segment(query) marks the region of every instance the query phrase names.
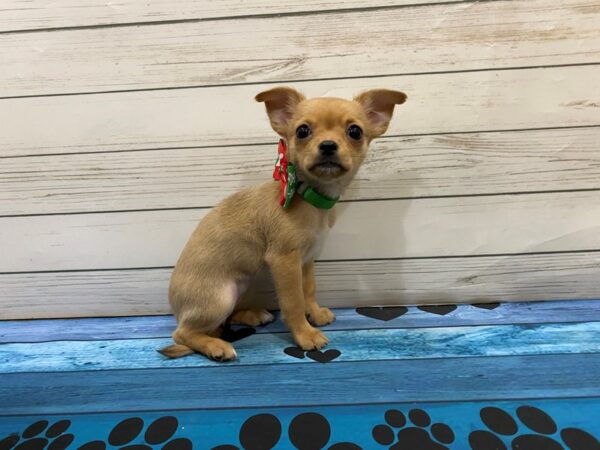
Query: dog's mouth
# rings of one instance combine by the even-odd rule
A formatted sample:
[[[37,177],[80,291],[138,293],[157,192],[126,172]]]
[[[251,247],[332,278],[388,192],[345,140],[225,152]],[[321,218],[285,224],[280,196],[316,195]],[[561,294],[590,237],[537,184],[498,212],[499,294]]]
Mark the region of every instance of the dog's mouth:
[[[332,177],[336,177],[343,174],[348,171],[343,165],[336,161],[327,160],[325,161],[321,161],[316,163],[310,167],[309,171],[314,174],[318,176]]]

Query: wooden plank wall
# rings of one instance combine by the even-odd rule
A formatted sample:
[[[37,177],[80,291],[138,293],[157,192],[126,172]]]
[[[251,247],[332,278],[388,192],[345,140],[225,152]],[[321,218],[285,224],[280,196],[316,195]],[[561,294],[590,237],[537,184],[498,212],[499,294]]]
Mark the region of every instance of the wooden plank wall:
[[[429,1],[401,0],[272,2],[227,0],[217,3],[197,0],[141,2],[123,0],[113,6],[96,0],[23,1],[5,0],[0,7],[0,319],[159,314],[169,312],[165,295],[170,268],[196,222],[225,195],[269,178],[277,138],[269,127],[262,106],[251,99],[257,92],[279,84],[291,85],[310,95],[350,96],[365,88],[386,87],[407,91],[410,100],[398,110],[387,135],[374,143],[369,158],[341,204],[341,215],[318,264],[319,291],[324,303],[334,306],[591,298],[600,297],[600,47],[600,9],[594,0]]]

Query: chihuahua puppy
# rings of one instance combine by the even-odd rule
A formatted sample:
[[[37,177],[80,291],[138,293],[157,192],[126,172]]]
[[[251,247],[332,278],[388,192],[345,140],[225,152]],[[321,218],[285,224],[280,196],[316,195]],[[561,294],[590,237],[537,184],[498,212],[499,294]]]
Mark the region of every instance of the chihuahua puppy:
[[[263,309],[239,309],[238,303],[259,272],[265,267],[270,270],[275,286],[282,317],[298,346],[305,350],[319,349],[328,343],[327,337],[315,327],[331,323],[336,318],[329,309],[319,306],[315,296],[314,259],[329,229],[333,226],[335,218],[333,205],[352,180],[365,157],[371,140],[387,130],[395,105],[405,103],[406,96],[403,92],[381,89],[366,91],[350,101],[338,98],[307,98],[292,88],[278,87],[258,94],[254,99],[264,103],[272,128],[287,144],[286,158],[294,165],[299,187],[286,209],[280,205],[280,187],[278,183],[270,182],[235,193],[216,206],[199,224],[184,248],[172,274],[169,290],[169,301],[178,324],[173,336],[175,344],[159,350],[164,356],[175,358],[198,352],[216,361],[234,360],[237,356],[232,344],[219,338],[222,325],[227,323],[259,326],[274,320],[272,314]]]

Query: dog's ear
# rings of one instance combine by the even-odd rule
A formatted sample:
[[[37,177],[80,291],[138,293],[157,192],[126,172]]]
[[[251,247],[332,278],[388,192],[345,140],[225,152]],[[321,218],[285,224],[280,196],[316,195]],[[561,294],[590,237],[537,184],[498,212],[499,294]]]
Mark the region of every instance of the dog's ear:
[[[286,137],[287,125],[293,115],[294,111],[298,104],[306,98],[303,95],[294,89],[286,87],[280,87],[262,92],[255,96],[255,100],[259,102],[264,102],[273,130],[283,137]]]
[[[398,91],[383,89],[376,89],[363,92],[353,99],[362,106],[366,113],[370,124],[371,134],[375,137],[384,133],[387,129],[392,116],[395,105],[404,103],[407,98],[406,94]]]

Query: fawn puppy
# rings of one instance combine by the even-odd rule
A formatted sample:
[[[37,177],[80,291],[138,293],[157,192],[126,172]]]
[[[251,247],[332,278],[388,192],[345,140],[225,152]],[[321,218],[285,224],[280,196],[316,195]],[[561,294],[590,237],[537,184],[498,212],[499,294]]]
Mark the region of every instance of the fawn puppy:
[[[186,244],[172,274],[169,290],[169,300],[178,325],[172,336],[176,343],[159,351],[164,355],[174,359],[197,351],[216,361],[234,360],[237,356],[232,344],[219,338],[221,327],[225,322],[255,326],[269,323],[274,317],[264,309],[239,309],[238,302],[262,268],[268,267],[273,278],[283,319],[298,346],[306,350],[319,349],[328,343],[327,337],[315,327],[331,323],[336,318],[329,309],[319,306],[315,296],[314,259],[335,219],[333,206],[352,180],[365,157],[371,140],[386,131],[396,104],[403,104],[407,97],[403,92],[381,89],[366,91],[350,101],[338,98],[307,98],[292,88],[278,87],[258,94],[254,99],[264,103],[273,130],[281,136],[280,155],[275,176],[282,184],[270,182],[243,190],[228,197],[203,218]]]

